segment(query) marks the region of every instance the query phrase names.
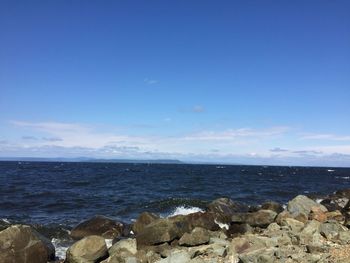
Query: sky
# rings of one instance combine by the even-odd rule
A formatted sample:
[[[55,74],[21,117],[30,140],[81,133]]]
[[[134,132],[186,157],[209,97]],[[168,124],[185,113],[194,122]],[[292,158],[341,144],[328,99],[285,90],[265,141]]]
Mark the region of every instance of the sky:
[[[201,162],[282,165],[350,166],[350,2],[345,0],[273,1],[209,1],[201,0],[159,1],[16,1],[2,0],[0,4],[0,157],[81,157],[121,159],[177,159],[188,162]]]

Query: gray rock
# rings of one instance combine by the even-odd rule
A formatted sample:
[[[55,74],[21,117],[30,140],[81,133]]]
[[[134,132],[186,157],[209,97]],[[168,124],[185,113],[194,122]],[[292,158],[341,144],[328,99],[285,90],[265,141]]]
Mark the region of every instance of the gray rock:
[[[210,238],[208,230],[198,227],[197,227],[193,229],[191,233],[186,233],[181,237],[179,241],[179,245],[184,246],[195,246],[204,244],[208,243]]]
[[[201,255],[205,255],[211,257],[221,257],[225,256],[226,252],[226,247],[221,245],[222,244],[211,244],[207,245],[203,245],[189,248],[189,251],[188,251],[191,257],[192,259]]]
[[[50,241],[41,235],[29,226],[23,225],[13,225],[0,232],[0,263],[21,263],[19,262],[27,263],[45,263],[50,260],[54,259],[55,255],[55,251],[54,247]]]
[[[108,252],[104,238],[100,236],[96,236],[92,235],[94,236],[89,236],[82,239],[73,244],[66,252],[66,263],[94,263],[98,261],[108,257]]]
[[[305,225],[305,224],[295,219],[291,218],[285,218],[281,220],[281,226],[285,226],[289,228],[293,233],[297,233],[301,232]]]
[[[327,222],[320,225],[320,233],[325,236],[328,240],[337,241],[341,241],[339,242],[347,244],[350,240],[350,233],[349,229],[342,225],[337,222]]]
[[[190,262],[191,258],[188,252],[187,252],[183,250],[176,250],[178,251],[174,251],[169,255],[170,256],[166,258],[158,261],[155,263],[186,263]]]
[[[300,244],[309,245],[318,245],[322,244],[323,237],[322,237],[320,233],[320,229],[321,223],[315,220],[313,220],[308,222],[300,233],[299,236],[300,240]]]
[[[239,213],[233,214],[231,218],[231,222],[234,224],[241,224],[246,223],[254,227],[266,227],[274,221],[277,215],[277,213],[271,210],[258,210],[260,211],[249,213]]]
[[[307,216],[308,216],[310,212],[312,207],[320,207],[323,212],[327,212],[327,208],[322,205],[317,203],[311,199],[303,195],[299,195],[296,197],[288,202],[287,210],[293,217],[298,215],[299,214],[303,214]]]

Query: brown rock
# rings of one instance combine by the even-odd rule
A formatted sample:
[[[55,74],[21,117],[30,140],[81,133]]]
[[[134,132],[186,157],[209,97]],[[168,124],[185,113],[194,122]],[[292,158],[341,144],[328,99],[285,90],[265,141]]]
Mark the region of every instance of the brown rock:
[[[87,236],[94,235],[98,235],[108,239],[113,239],[122,235],[124,226],[122,223],[116,221],[111,219],[104,216],[95,216],[92,218],[82,222],[76,226],[72,229],[70,234],[73,239],[80,239]]]
[[[320,222],[325,222],[327,219],[327,214],[319,207],[312,207],[309,215],[309,220],[316,220]]]
[[[135,234],[142,232],[142,231],[145,227],[146,226],[153,222],[157,219],[159,219],[159,216],[155,214],[147,212],[142,212],[144,213],[141,213],[136,221],[132,226],[132,230],[134,233]]]
[[[23,225],[13,225],[4,230],[0,232],[0,263],[21,263],[19,262],[27,263],[46,263],[46,262],[54,259],[55,255],[55,251],[54,247],[50,241],[41,235],[29,226]]]

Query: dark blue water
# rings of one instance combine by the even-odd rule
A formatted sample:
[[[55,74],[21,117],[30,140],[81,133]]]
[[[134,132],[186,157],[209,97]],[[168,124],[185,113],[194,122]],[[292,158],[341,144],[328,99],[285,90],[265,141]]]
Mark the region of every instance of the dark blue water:
[[[80,163],[0,162],[0,218],[5,218],[11,221],[26,223],[73,225],[96,214],[104,215],[125,221],[136,218],[139,213],[146,210],[166,214],[180,206],[198,207],[203,208],[208,201],[224,196],[250,204],[256,204],[268,200],[272,200],[284,203],[298,194],[306,194],[310,193],[326,194],[331,193],[338,189],[350,187],[350,168],[266,167],[260,166],[228,166],[171,164],[149,164],[89,163]]]

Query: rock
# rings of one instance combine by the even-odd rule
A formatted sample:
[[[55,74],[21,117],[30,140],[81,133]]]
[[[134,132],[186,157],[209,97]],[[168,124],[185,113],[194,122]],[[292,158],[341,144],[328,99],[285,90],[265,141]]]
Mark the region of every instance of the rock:
[[[145,227],[142,232],[141,232],[136,236],[137,246],[139,249],[143,246],[149,246],[159,244],[166,242],[170,242],[177,238],[181,238],[184,233],[191,231],[191,227],[187,221],[183,220],[183,216],[176,216],[178,217],[160,219],[156,220],[150,224]]]
[[[259,211],[252,213],[250,213],[247,219],[246,224],[247,222],[250,226],[257,227],[266,227],[274,221],[277,215],[277,213],[271,210],[259,210]]]
[[[119,252],[112,255],[105,260],[101,261],[101,263],[140,263],[140,260],[132,254],[128,250],[124,249],[120,249],[117,251]]]
[[[337,222],[327,222],[320,225],[320,233],[324,236],[329,240],[336,241],[338,240],[342,242],[343,243],[348,243],[350,240],[350,231],[346,227],[342,225]]]
[[[345,197],[349,199],[350,199],[350,188],[346,188],[348,189],[342,189],[335,192],[335,195],[341,197]]]
[[[326,211],[327,221],[332,222],[330,221],[335,221],[339,223],[344,224],[345,220],[345,216],[338,210],[336,210],[331,212],[327,212]]]
[[[191,233],[186,233],[180,238],[179,243],[180,246],[195,246],[204,244],[208,243],[210,238],[208,230],[204,229],[200,227],[197,227],[193,229]]]
[[[183,217],[183,220],[187,222],[188,226],[189,224],[191,228],[192,229],[196,227],[201,227],[211,231],[216,231],[220,229],[220,227],[216,219],[217,219],[216,215],[214,213],[208,212],[195,212],[197,213],[192,213],[187,215]]]
[[[288,203],[287,209],[290,214],[294,217],[300,214],[304,214],[304,215],[308,216],[310,212],[312,207],[319,207],[323,212],[327,212],[327,208],[322,205],[317,203],[314,201],[303,195],[299,195],[290,201]]]
[[[230,237],[234,237],[238,236],[242,234],[248,233],[252,233],[253,229],[249,224],[245,223],[232,223],[229,228],[225,233]]]
[[[232,214],[231,221],[233,223],[246,223],[254,227],[266,227],[274,221],[277,215],[277,213],[271,210],[259,210],[259,211],[251,213],[237,213],[233,215]]]
[[[80,239],[87,236],[94,235],[98,235],[103,237],[107,239],[112,239],[121,236],[123,233],[123,224],[109,218],[102,216],[95,216],[88,220],[82,222],[76,226],[72,229],[70,234],[73,239]]]
[[[219,221],[223,223],[230,223],[231,216],[235,213],[240,212],[244,212],[248,211],[248,207],[238,202],[236,202],[228,198],[220,198],[213,201],[208,205],[207,210],[208,211],[213,213],[217,215]]]
[[[158,219],[161,218],[157,215],[152,213],[146,212],[142,212],[132,226],[132,230],[134,233],[135,234],[142,232],[142,231],[145,227],[146,226]]]
[[[312,220],[307,223],[301,232],[299,236],[300,242],[300,244],[307,245],[318,245],[322,244],[322,241],[323,239],[320,233],[320,229],[321,223],[315,220]]]
[[[67,263],[93,263],[108,257],[108,253],[104,237],[93,235],[84,238],[80,240],[75,243],[67,250],[66,255],[66,259]]]
[[[21,263],[19,262],[27,263],[45,263],[55,258],[55,249],[51,242],[47,239],[41,235],[29,226],[23,225],[13,225],[0,232],[0,263]]]
[[[321,208],[317,206],[318,207],[313,206],[315,207],[311,207],[311,210],[309,216],[309,220],[316,220],[320,222],[325,222],[327,220],[327,216],[326,214]]]
[[[189,253],[183,250],[179,250],[177,251],[173,251],[169,256],[169,257],[160,260],[155,263],[186,263],[190,261],[191,259]]]
[[[282,212],[284,210],[282,205],[278,203],[273,201],[268,201],[270,202],[266,202],[261,205],[261,209],[267,210],[271,210],[277,213],[277,214]]]
[[[285,218],[283,219],[282,219],[280,224],[281,226],[285,226],[289,228],[293,233],[297,233],[301,232],[305,225],[301,222],[295,219],[291,218]]]
[[[136,239],[128,238],[129,239],[124,239],[119,241],[109,248],[108,253],[109,251],[109,255],[112,255],[118,253],[119,250],[124,249],[128,250],[132,255],[136,254],[137,252],[137,248]]]
[[[226,252],[226,247],[219,244],[211,244],[207,245],[203,245],[189,248],[189,251],[188,251],[191,257],[192,258],[194,258],[203,255],[207,256],[212,258],[221,257],[225,256]]]
[[[239,255],[240,262],[245,263],[271,263],[275,262],[275,258],[274,256],[276,249],[274,248],[264,248],[256,250],[250,251]]]

